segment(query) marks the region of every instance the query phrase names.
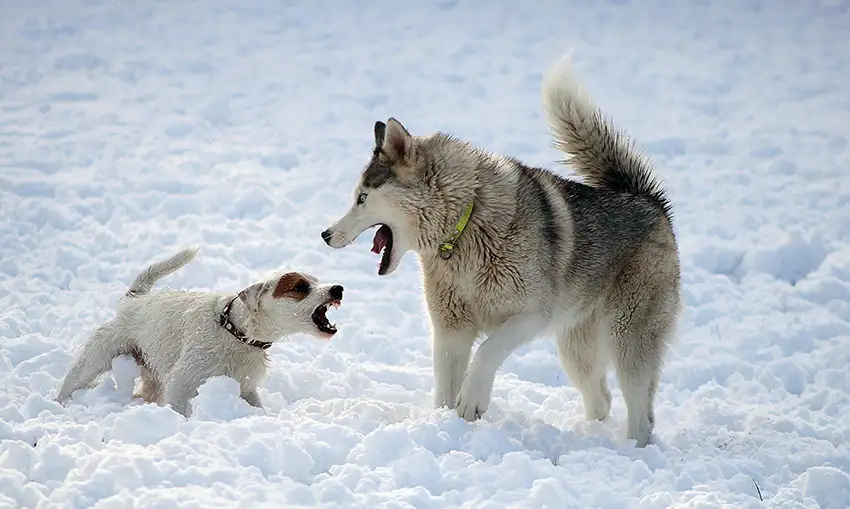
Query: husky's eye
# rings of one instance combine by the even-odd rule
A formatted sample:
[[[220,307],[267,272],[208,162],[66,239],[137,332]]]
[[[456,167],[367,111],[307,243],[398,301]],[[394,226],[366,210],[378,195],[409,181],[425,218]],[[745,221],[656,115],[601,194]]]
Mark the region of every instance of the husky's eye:
[[[365,203],[367,196],[365,193],[360,193],[357,199],[357,204],[360,205],[364,203]]]
[[[309,293],[310,289],[310,288],[309,284],[303,281],[297,284],[293,289],[296,292],[301,294],[305,294]]]

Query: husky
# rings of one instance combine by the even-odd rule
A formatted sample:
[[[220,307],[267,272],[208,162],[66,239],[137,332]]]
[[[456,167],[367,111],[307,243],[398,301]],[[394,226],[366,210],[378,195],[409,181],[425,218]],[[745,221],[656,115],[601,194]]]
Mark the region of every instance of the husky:
[[[530,167],[513,158],[486,152],[450,135],[438,132],[427,136],[413,136],[395,117],[374,125],[375,147],[353,193],[353,203],[343,216],[320,234],[332,249],[349,245],[366,229],[377,226],[371,251],[381,254],[378,275],[391,275],[408,250],[418,255],[432,332],[435,405],[453,408],[467,421],[478,420],[487,410],[496,373],[514,349],[540,336],[555,337],[560,361],[571,382],[580,391],[587,420],[604,420],[609,416],[612,398],[606,379],[608,367],[613,364],[628,409],[626,437],[642,448],[650,441],[654,426],[653,402],[666,352],[674,334],[681,303],[679,254],[672,226],[671,203],[653,174],[651,161],[597,108],[573,72],[570,56],[553,63],[542,82],[542,103],[556,146],[584,182],[563,178],[545,169]],[[472,357],[472,348],[478,336],[486,336]]]
[[[142,388],[137,395],[148,402],[168,406],[185,417],[190,415],[189,401],[208,378],[222,375],[231,377],[240,383],[241,397],[252,406],[263,407],[257,388],[265,373],[267,361],[266,351],[273,343],[290,334],[303,333],[330,339],[338,330],[327,318],[328,307],[339,307],[344,289],[341,285],[321,284],[313,276],[297,272],[282,273],[250,285],[237,293],[220,293],[169,291],[150,292],[156,281],[176,271],[194,259],[198,248],[188,248],[143,270],[136,278],[119,304],[116,316],[95,330],[66,376],[56,397],[57,402],[64,403],[75,390],[86,386],[110,368],[112,359],[120,355],[131,355],[141,367]]]

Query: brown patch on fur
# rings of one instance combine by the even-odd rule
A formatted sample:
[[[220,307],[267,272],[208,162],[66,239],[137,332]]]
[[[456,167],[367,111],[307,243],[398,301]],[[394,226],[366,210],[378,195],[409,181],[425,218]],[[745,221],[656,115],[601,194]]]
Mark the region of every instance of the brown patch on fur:
[[[295,272],[282,275],[277,283],[273,292],[273,297],[278,299],[286,297],[296,300],[303,300],[309,294],[310,288],[310,284],[304,276]]]
[[[147,364],[145,359],[140,349],[136,348],[132,348],[129,353],[133,358],[138,365],[143,368],[147,369]]]
[[[149,403],[159,404],[162,396],[162,388],[153,373],[150,369],[141,350],[134,347],[129,353],[140,368],[141,374],[141,382],[140,389],[133,394],[133,398],[139,398]]]

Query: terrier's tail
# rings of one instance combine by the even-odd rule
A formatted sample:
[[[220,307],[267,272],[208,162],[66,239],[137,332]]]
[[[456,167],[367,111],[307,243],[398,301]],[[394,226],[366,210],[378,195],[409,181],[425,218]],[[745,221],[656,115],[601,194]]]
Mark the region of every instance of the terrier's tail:
[[[167,259],[156,262],[144,269],[135,279],[127,292],[127,296],[134,297],[140,296],[148,293],[156,282],[158,280],[176,271],[190,262],[194,259],[198,251],[199,247],[192,247],[183,250]]]

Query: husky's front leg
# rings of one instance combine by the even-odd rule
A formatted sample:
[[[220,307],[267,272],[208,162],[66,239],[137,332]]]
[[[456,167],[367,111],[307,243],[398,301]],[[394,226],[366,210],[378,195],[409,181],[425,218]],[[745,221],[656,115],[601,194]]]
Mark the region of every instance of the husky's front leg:
[[[433,365],[435,389],[434,398],[435,406],[453,408],[455,407],[457,395],[461,388],[467,368],[472,347],[475,337],[475,331],[454,330],[434,322],[433,329]]]
[[[509,319],[486,339],[481,343],[469,368],[457,398],[457,414],[469,422],[479,419],[486,411],[489,406],[492,389],[496,373],[511,353],[522,344],[532,340],[542,331],[544,325],[541,319],[516,316]]]

